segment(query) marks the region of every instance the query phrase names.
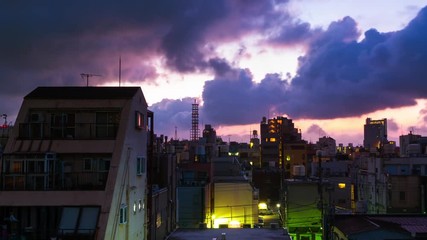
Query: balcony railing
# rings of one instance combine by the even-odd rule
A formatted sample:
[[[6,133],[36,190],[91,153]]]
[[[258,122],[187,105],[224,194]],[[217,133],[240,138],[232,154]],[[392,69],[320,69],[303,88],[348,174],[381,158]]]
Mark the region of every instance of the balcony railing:
[[[52,125],[48,123],[41,122],[39,123],[19,123],[19,139],[66,139],[70,140],[77,139],[115,139],[117,135],[118,128],[119,124],[109,123],[111,124],[88,123],[76,123],[72,125],[64,126],[58,126]]]
[[[109,172],[70,172],[68,173],[54,173],[56,174],[48,173],[1,173],[1,190],[6,191],[59,191],[100,190],[104,190]]]

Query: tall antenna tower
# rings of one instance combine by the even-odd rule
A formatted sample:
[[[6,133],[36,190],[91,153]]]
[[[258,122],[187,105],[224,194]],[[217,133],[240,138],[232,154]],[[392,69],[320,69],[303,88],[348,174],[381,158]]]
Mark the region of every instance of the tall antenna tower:
[[[194,102],[192,105],[192,127],[190,133],[190,140],[193,141],[198,141],[199,137],[199,117],[198,106],[199,106],[196,100],[194,100]]]

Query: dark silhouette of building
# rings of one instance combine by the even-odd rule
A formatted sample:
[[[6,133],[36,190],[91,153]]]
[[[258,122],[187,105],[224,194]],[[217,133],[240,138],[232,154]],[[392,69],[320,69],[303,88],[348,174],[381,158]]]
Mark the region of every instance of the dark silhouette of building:
[[[388,143],[387,136],[387,120],[386,118],[378,120],[372,120],[371,118],[367,118],[364,127],[364,140],[363,142],[364,148],[370,151],[370,149],[377,149],[381,148],[384,144]]]
[[[262,167],[276,167],[280,168],[283,163],[284,165],[283,145],[289,143],[297,143],[301,142],[301,133],[298,129],[294,127],[292,120],[285,117],[278,116],[277,118],[268,119],[268,121],[264,116],[260,124],[261,138],[261,159]]]

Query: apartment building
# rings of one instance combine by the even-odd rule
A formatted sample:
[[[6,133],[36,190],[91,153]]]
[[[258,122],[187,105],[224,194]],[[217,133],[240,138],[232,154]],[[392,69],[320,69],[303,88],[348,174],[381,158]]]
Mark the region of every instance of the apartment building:
[[[390,158],[378,158],[370,157],[364,158],[358,160],[357,193],[360,204],[364,205],[363,212],[370,214],[401,213],[424,213],[427,202],[427,197],[425,189],[427,184],[427,172],[426,157]]]
[[[147,117],[147,105],[143,93],[139,87],[39,87],[25,96],[13,129],[6,144],[1,164],[0,193],[0,213],[9,235],[17,237],[24,236],[28,239],[47,239],[51,238],[72,239],[146,239],[146,183],[147,133],[152,130]]]

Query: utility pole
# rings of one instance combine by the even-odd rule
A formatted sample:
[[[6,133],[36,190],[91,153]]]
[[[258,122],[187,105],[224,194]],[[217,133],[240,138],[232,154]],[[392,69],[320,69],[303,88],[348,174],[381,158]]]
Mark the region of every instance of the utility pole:
[[[322,177],[322,163],[321,165],[322,159],[322,152],[319,150],[317,154],[318,158],[318,171],[319,175],[318,184],[319,202],[321,220],[322,234],[322,239],[325,239],[325,226],[324,215],[323,196]]]

